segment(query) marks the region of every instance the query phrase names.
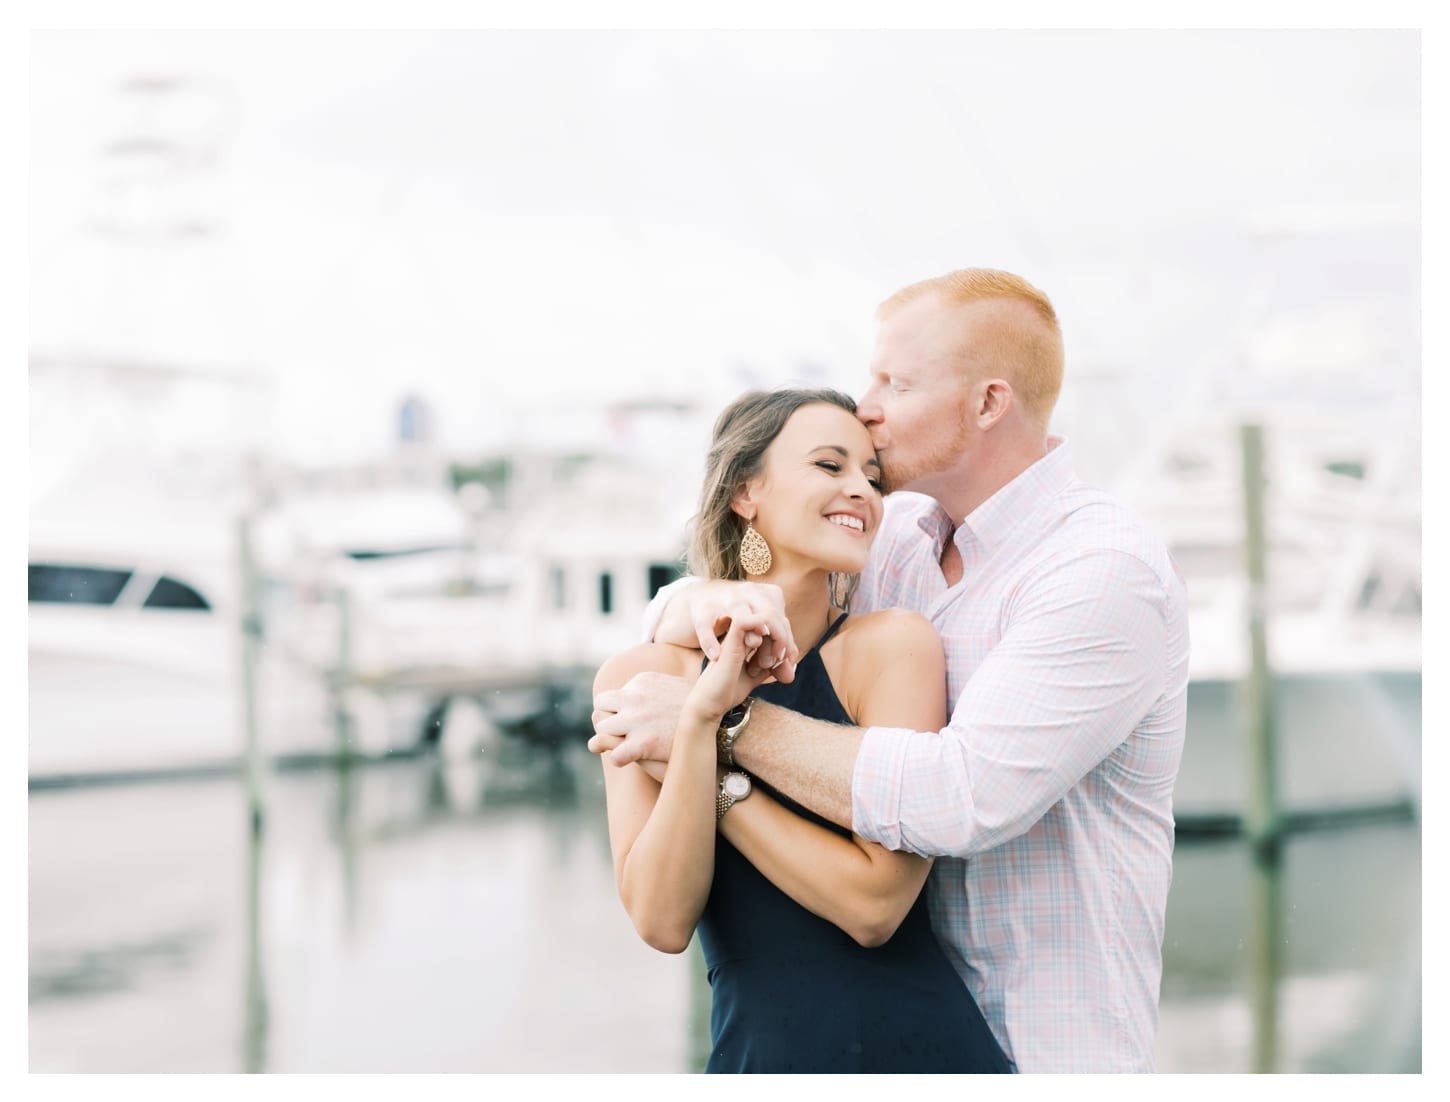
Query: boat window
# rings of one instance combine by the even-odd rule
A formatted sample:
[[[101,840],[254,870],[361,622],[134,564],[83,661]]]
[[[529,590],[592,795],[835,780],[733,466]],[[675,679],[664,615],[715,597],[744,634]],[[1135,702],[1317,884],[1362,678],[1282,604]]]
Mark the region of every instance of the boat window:
[[[599,575],[599,592],[600,612],[607,615],[613,612],[612,573],[604,572]]]
[[[1331,473],[1355,480],[1364,481],[1367,471],[1367,464],[1363,459],[1355,458],[1344,458],[1337,460],[1329,461],[1324,464],[1325,470]]]
[[[448,543],[433,545],[378,549],[361,548],[349,549],[343,552],[350,559],[361,562],[378,560],[431,555],[446,552],[467,551],[467,545]]]
[[[1357,608],[1361,610],[1369,610],[1375,605],[1377,597],[1382,586],[1382,578],[1380,572],[1376,569],[1367,576],[1362,584],[1361,590],[1357,602]]]
[[[648,577],[647,594],[649,598],[653,598],[661,588],[679,578],[682,574],[678,566],[666,564],[651,563],[648,568]]]
[[[36,603],[70,603],[105,606],[113,603],[131,577],[132,571],[125,570],[55,564],[30,564],[29,569],[29,601]]]
[[[210,604],[191,586],[170,577],[162,576],[155,584],[142,605],[147,608],[187,609],[194,610],[210,610]]]

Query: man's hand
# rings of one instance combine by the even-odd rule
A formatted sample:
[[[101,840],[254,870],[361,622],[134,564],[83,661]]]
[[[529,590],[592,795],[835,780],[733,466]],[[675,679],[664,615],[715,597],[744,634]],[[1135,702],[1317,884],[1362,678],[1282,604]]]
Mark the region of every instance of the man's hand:
[[[798,652],[784,608],[783,594],[779,586],[769,583],[715,580],[691,586],[672,600],[656,633],[656,641],[699,647],[712,661],[719,658],[722,640],[734,623],[745,629],[743,640],[747,655],[744,671],[758,680],[773,675],[778,682],[787,683],[793,681]]]
[[[746,664],[745,629],[735,620],[718,648],[719,654],[691,685],[683,678],[652,672],[637,673],[619,689],[597,694],[592,715],[595,733],[587,745],[592,752],[608,753],[612,764],[623,765],[638,761],[667,762],[683,709],[692,725],[703,720],[713,728],[728,710],[745,699],[770,673],[751,672]]]
[[[645,759],[668,762],[680,711],[692,687],[685,679],[655,672],[643,672],[635,675],[621,688],[600,693],[595,699],[593,716],[595,733],[588,743],[588,748],[595,753],[611,752],[611,760],[618,766]]]

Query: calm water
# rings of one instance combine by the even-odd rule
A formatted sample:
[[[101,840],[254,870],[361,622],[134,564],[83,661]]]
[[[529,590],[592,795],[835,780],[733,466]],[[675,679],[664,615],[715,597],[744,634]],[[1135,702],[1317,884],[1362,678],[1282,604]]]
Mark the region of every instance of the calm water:
[[[254,845],[242,785],[229,777],[33,791],[29,798],[29,1057],[32,1072],[291,1072],[679,1072],[697,1069],[703,1057],[708,997],[695,948],[677,957],[657,954],[637,939],[614,895],[597,763],[578,746],[559,755],[508,741],[463,764],[426,758],[353,768],[270,773],[265,785],[266,829]],[[1265,1063],[1284,1071],[1419,1071],[1421,1048],[1421,849],[1418,825],[1387,825],[1302,833],[1287,843],[1277,902],[1257,899],[1251,862],[1241,842],[1180,842],[1168,918],[1159,1056],[1161,1071],[1250,1071]],[[1282,933],[1279,983],[1259,984],[1251,964],[1254,925],[1273,917]],[[1277,1024],[1272,1034],[1256,1033],[1256,999]]]

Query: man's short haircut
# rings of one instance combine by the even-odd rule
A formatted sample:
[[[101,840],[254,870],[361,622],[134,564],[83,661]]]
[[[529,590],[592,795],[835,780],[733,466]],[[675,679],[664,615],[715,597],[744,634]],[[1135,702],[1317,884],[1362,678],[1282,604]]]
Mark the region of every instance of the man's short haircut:
[[[967,268],[908,285],[878,305],[876,316],[881,321],[907,303],[932,295],[948,307],[965,306],[993,300],[1019,304],[1019,308],[1006,311],[987,331],[988,336],[972,346],[970,360],[959,365],[965,376],[978,378],[999,376],[1007,379],[1025,412],[1045,429],[1061,389],[1064,363],[1063,341],[1056,312],[1046,294],[1020,277],[1001,270]]]

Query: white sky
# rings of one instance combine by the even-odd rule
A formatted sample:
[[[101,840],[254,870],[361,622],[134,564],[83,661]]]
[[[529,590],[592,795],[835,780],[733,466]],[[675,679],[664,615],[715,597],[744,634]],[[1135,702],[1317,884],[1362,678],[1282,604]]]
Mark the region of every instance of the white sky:
[[[1371,361],[1393,390],[1419,392],[1420,37],[1415,30],[819,31],[33,32],[30,41],[31,347],[47,350],[131,343],[160,357],[245,366],[278,380],[267,429],[275,447],[304,456],[376,450],[387,442],[398,397],[412,390],[434,402],[443,443],[462,449],[526,431],[541,409],[640,396],[694,396],[713,409],[744,387],[812,375],[856,393],[863,383],[875,303],[904,283],[966,265],[1011,268],[1044,287],[1062,314],[1070,356],[1064,415],[1090,407],[1110,384],[1150,408],[1195,399],[1223,378],[1298,358],[1337,376]],[[193,75],[222,96],[162,119],[164,128],[217,142],[216,170],[191,196],[226,229],[214,244],[122,268],[82,227],[105,208],[99,147],[128,123],[114,90],[121,78],[154,73]],[[1264,240],[1253,228],[1290,221],[1355,224],[1355,231]]]

